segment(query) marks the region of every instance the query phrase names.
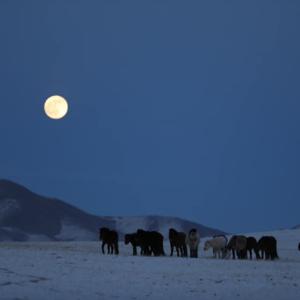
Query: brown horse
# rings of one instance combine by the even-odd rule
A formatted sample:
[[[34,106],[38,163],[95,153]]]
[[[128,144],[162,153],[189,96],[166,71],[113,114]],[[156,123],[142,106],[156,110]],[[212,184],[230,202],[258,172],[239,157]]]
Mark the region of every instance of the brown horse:
[[[113,252],[117,255],[119,254],[118,241],[118,233],[115,231],[105,227],[103,227],[99,229],[99,240],[103,242],[102,243],[101,250],[102,248],[102,253],[105,254],[105,250],[104,249],[106,244],[107,244],[107,248],[108,254],[113,254]]]
[[[173,256],[174,247],[176,249],[177,255],[177,256],[186,257],[187,257],[186,235],[184,232],[179,232],[172,228],[169,231],[169,238],[171,251],[170,256]]]

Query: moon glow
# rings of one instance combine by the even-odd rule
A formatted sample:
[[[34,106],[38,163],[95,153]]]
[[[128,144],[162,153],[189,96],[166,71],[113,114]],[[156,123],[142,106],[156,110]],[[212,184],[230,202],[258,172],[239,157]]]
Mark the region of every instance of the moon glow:
[[[44,110],[47,116],[52,119],[60,119],[64,117],[67,114],[68,110],[68,103],[65,98],[62,97],[58,95],[56,95],[49,97],[45,102],[44,106]]]

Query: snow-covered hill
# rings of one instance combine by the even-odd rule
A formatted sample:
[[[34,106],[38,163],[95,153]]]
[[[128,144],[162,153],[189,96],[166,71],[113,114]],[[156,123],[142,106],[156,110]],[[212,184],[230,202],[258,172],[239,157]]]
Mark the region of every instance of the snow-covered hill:
[[[22,186],[7,180],[0,180],[0,240],[15,240],[19,241],[34,240],[41,240],[45,241],[50,240],[97,240],[97,234],[96,229],[101,226],[106,226],[110,227],[114,226],[114,222],[107,219],[91,215],[58,199],[53,199],[41,196],[34,193]]]
[[[134,232],[139,228],[147,230],[156,230],[162,232],[167,238],[167,233],[170,227],[174,227],[178,230],[187,231],[192,228],[197,228],[202,236],[207,236],[222,233],[220,230],[209,228],[205,226],[179,218],[156,216],[124,217],[102,217],[89,214],[75,207],[57,199],[53,199],[41,196],[34,193],[22,186],[7,180],[0,180],[0,241],[47,241],[51,240],[66,241],[92,241],[98,239],[98,228],[104,226],[114,229],[118,231],[122,240],[124,234]]]
[[[135,232],[139,228],[152,231],[160,231],[167,239],[168,233],[170,228],[174,228],[179,231],[188,232],[192,228],[197,228],[197,229],[202,237],[212,236],[218,234],[224,234],[224,232],[220,230],[207,227],[200,224],[179,218],[174,217],[158,216],[139,216],[135,217],[115,217],[111,218],[115,223],[115,227],[118,232],[124,233],[128,233]]]
[[[120,243],[120,256],[110,256],[100,254],[99,242],[50,242],[0,243],[0,299],[6,300],[17,299],[46,300],[54,299],[58,300],[81,299],[97,300],[102,299],[142,299],[159,300],[165,299],[180,300],[184,299],[191,300],[233,300],[237,299],[246,300],[296,300],[300,299],[300,253],[297,249],[297,245],[300,240],[300,230],[285,230],[273,232],[250,234],[259,237],[265,234],[274,235],[278,241],[278,251],[280,259],[276,261],[224,260],[213,259],[211,252],[203,253],[204,239],[200,245],[200,255],[199,259],[170,257],[151,257],[131,256],[131,247]],[[169,253],[169,246],[166,241],[165,246],[166,253]]]

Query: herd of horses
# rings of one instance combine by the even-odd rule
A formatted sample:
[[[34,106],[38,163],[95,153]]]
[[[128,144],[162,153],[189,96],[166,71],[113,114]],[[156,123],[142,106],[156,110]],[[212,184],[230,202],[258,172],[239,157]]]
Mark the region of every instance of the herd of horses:
[[[254,254],[256,259],[274,260],[279,258],[277,251],[277,242],[274,236],[264,236],[257,240],[253,236],[248,237],[241,235],[233,235],[228,242],[226,235],[217,235],[206,241],[204,245],[204,251],[212,249],[214,257],[223,259],[233,257],[231,258],[245,259],[249,258],[252,259]],[[163,256],[165,255],[163,243],[164,242],[164,238],[162,234],[156,231],[147,231],[139,229],[134,233],[124,235],[124,241],[126,245],[131,244],[134,256],[138,254],[138,247],[140,250],[140,255],[145,256]],[[200,241],[200,237],[197,229],[191,229],[187,234],[183,232],[179,232],[172,228],[169,231],[169,238],[171,251],[170,256],[173,256],[175,250],[178,257],[187,257],[189,248],[189,257],[198,258],[198,250]],[[105,253],[105,246],[107,246],[107,254],[119,254],[118,239],[118,233],[114,230],[105,227],[99,228],[99,240],[103,242],[101,248],[104,255]],[[300,251],[300,242],[298,248]]]

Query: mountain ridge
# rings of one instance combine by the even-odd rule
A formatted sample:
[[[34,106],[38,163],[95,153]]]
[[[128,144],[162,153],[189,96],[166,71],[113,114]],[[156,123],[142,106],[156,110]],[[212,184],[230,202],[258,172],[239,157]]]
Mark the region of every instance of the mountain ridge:
[[[125,233],[133,232],[140,228],[147,230],[156,230],[162,232],[166,239],[169,227],[173,227],[181,231],[187,231],[191,228],[197,228],[202,236],[207,236],[224,233],[223,231],[205,226],[179,217],[161,216],[157,215],[137,216],[126,217],[122,216],[96,216],[59,199],[42,196],[35,193],[20,184],[4,179],[0,179],[0,241],[12,240],[15,241],[40,240],[60,240],[64,241],[71,240],[98,240],[98,228],[104,226],[118,230],[121,239]]]

